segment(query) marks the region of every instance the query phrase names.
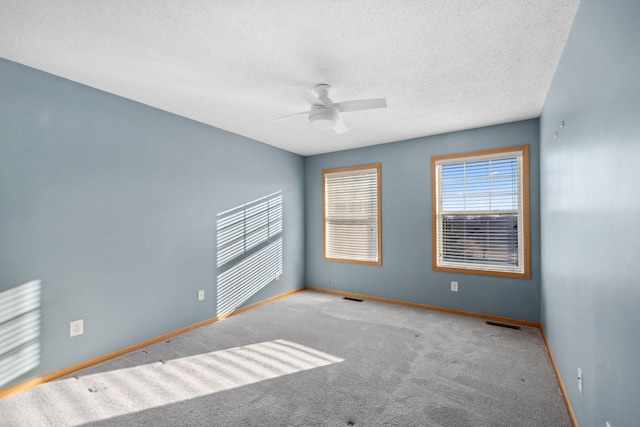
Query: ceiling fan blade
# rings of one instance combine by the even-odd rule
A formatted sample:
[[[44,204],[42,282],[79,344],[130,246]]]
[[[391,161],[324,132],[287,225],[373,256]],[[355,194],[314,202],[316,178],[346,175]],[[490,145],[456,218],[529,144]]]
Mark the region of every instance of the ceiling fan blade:
[[[309,113],[306,111],[304,112],[302,112],[289,115],[271,120],[270,121],[271,123],[280,121],[293,117],[301,115],[306,115]]]
[[[348,128],[345,123],[340,117],[337,123],[333,128],[333,129],[337,134],[341,134],[347,132],[348,130]]]
[[[290,85],[295,89],[299,96],[305,100],[312,105],[322,105],[324,104],[317,96],[313,91],[307,88],[302,86]]]
[[[380,99],[359,100],[347,101],[334,104],[340,112],[350,112],[381,108],[387,108],[386,98],[378,98]]]

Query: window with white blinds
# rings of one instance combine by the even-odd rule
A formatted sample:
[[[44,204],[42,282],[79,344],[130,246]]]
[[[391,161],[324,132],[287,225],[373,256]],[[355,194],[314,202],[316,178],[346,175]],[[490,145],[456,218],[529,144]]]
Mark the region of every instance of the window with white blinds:
[[[437,270],[496,275],[525,278],[530,277],[529,264],[528,159],[528,145],[478,152],[432,157],[433,228],[433,268]]]
[[[380,163],[360,166],[327,170],[323,170],[323,211],[324,259],[330,261],[337,261],[381,265],[380,195]]]

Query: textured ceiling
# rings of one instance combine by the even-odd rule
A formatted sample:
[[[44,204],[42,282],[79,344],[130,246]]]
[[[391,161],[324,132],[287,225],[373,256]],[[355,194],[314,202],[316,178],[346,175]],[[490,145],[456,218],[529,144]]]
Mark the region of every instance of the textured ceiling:
[[[482,0],[382,1],[378,0],[268,1],[104,0],[100,1],[58,0],[0,0],[0,57],[1,57],[303,155],[317,154],[538,117],[580,0]],[[304,115],[272,124],[270,120],[310,108],[288,84],[313,86],[320,82],[333,85],[333,101],[386,97],[389,108],[341,114],[350,131],[343,134],[312,128]]]

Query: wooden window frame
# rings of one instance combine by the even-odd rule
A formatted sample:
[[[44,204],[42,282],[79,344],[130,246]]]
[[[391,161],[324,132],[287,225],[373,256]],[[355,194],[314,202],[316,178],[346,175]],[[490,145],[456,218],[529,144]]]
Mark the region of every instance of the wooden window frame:
[[[530,241],[530,214],[529,191],[530,187],[529,152],[529,145],[520,145],[507,147],[437,156],[431,157],[431,186],[432,220],[432,258],[433,270],[438,271],[495,276],[526,279],[531,279],[530,258],[531,254]],[[462,268],[443,266],[438,266],[438,246],[437,241],[438,223],[437,210],[438,204],[437,195],[439,190],[437,186],[436,163],[443,160],[461,159],[461,163],[464,159],[482,156],[497,156],[509,152],[522,152],[522,194],[523,234],[522,248],[523,252],[523,272],[505,272],[480,269]]]

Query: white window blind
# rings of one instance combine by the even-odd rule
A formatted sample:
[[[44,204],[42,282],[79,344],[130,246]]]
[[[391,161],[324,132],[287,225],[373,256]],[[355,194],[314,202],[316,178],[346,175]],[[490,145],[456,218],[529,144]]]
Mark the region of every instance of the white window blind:
[[[379,222],[379,165],[366,165],[371,167],[343,170],[323,171],[324,191],[324,225],[325,259],[380,264],[379,241],[380,237]]]
[[[435,161],[436,221],[435,229],[436,265],[438,267],[517,274],[525,274],[525,227],[525,216],[523,162],[523,150],[462,157],[446,158]]]

